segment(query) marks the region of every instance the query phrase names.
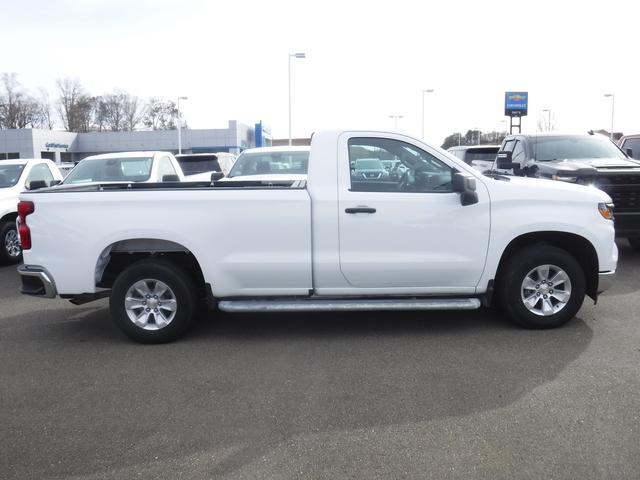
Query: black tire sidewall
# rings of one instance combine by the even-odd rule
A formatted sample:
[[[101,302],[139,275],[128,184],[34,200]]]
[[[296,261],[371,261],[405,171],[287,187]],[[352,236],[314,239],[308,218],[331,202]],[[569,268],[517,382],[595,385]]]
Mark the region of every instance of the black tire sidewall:
[[[540,329],[555,328],[565,323],[574,317],[582,305],[586,292],[586,285],[584,273],[578,261],[564,250],[556,247],[546,246],[528,247],[514,255],[507,264],[501,283],[501,299],[505,310],[514,321],[525,328]],[[554,265],[564,270],[570,278],[572,292],[568,303],[563,309],[554,315],[546,316],[540,316],[528,311],[521,298],[521,286],[525,276],[535,267],[546,264]]]
[[[629,237],[628,239],[631,247],[634,251],[639,252],[640,252],[640,236],[636,236],[632,237]]]
[[[22,258],[22,254],[15,257],[9,255],[5,247],[5,241],[6,237],[10,231],[18,231],[14,222],[2,222],[0,225],[0,263],[7,265],[18,263]]]
[[[133,264],[119,275],[113,285],[110,297],[110,312],[115,323],[127,336],[141,343],[163,343],[173,341],[180,337],[189,326],[196,310],[195,289],[194,284],[190,277],[177,265],[168,261],[160,260],[142,260]],[[129,319],[124,304],[127,291],[134,283],[145,278],[162,281],[170,287],[176,297],[178,308],[174,317],[170,324],[159,330],[145,330],[137,326]]]

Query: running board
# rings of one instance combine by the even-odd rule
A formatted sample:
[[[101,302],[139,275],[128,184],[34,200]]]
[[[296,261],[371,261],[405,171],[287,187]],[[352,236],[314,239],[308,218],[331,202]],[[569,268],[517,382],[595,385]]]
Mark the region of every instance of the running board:
[[[476,310],[482,305],[478,298],[452,298],[450,299],[373,299],[328,299],[292,300],[223,300],[218,303],[218,308],[223,311],[236,313],[255,312],[317,312],[340,311],[370,311],[383,310],[387,311],[410,310]]]

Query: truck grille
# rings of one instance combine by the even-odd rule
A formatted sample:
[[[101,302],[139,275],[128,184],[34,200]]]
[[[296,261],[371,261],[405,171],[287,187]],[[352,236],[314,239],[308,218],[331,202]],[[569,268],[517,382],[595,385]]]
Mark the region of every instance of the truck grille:
[[[610,195],[615,205],[615,211],[620,212],[640,212],[640,173],[626,174],[617,173],[617,174],[602,175],[595,180],[595,186],[606,192]]]

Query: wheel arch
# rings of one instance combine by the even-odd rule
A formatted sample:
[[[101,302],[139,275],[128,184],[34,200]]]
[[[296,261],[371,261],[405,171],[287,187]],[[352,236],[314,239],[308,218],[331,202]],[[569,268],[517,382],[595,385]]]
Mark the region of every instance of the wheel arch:
[[[155,257],[170,261],[186,271],[204,292],[205,283],[202,269],[194,254],[186,247],[179,243],[163,239],[149,238],[132,238],[114,242],[103,249],[96,262],[95,269],[95,286],[102,288],[111,288],[117,276],[133,263],[143,259]]]
[[[9,222],[15,222],[18,216],[17,212],[11,212],[6,214],[0,218],[0,223]]]
[[[597,297],[599,262],[596,249],[588,239],[577,234],[558,231],[543,231],[523,234],[513,239],[506,247],[501,256],[498,266],[496,276],[496,283],[498,282],[501,274],[508,259],[516,252],[525,247],[540,245],[548,245],[563,249],[578,261],[585,275],[586,289],[587,295],[595,301]]]

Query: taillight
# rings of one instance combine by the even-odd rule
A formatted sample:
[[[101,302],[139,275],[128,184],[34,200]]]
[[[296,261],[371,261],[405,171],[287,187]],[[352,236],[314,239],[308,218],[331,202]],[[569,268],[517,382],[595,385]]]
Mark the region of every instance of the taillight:
[[[18,228],[20,239],[20,243],[23,250],[28,250],[32,247],[31,240],[31,235],[30,230],[26,223],[26,217],[34,212],[34,203],[30,201],[20,201],[18,205]]]

